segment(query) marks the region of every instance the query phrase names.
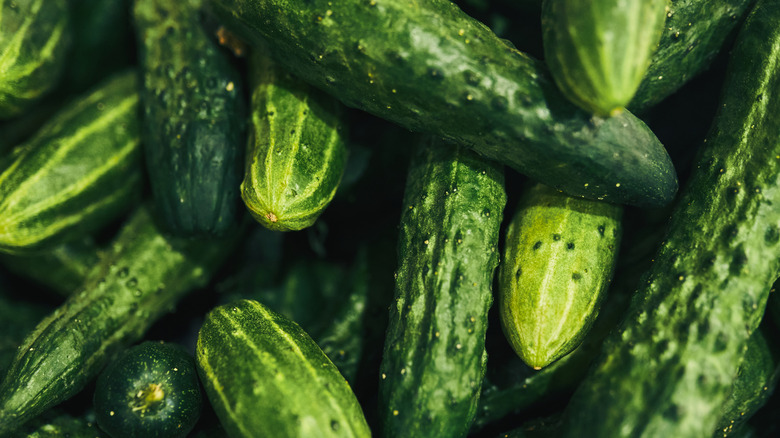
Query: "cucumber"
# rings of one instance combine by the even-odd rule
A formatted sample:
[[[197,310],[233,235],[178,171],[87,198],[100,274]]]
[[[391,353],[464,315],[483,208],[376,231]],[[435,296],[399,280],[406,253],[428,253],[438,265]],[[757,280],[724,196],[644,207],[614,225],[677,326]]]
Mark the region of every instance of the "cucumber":
[[[278,67],[263,48],[257,48],[250,56],[250,75],[254,81],[252,95],[252,129],[249,139],[244,176],[241,186],[241,197],[255,219],[269,229],[281,231],[295,231],[311,226],[334,197],[346,165],[347,156],[344,111],[338,101],[306,84]]]
[[[499,229],[506,200],[502,167],[477,155],[468,149],[429,137],[413,157],[407,177],[399,237],[395,298],[391,306],[381,368],[379,413],[385,436],[433,436],[450,437],[465,436],[474,418],[486,364],[485,337],[494,271],[498,263]]]
[[[634,113],[643,113],[676,91],[691,79],[706,69],[721,50],[738,25],[742,22],[742,18],[755,0],[670,0],[663,33],[643,79],[628,107]]]
[[[156,205],[169,229],[178,235],[222,234],[235,227],[240,202],[239,188],[243,155],[245,117],[241,78],[229,59],[200,25],[200,0],[136,0],[133,11],[144,81],[142,89],[144,150],[147,168]]]
[[[10,435],[9,438],[111,438],[107,434],[100,430],[95,423],[87,418],[90,415],[83,415],[75,416],[56,410],[50,410],[26,425],[19,431]]]
[[[202,396],[193,357],[179,345],[170,343],[146,341],[124,351],[102,371],[98,379],[94,394],[95,414],[99,427],[115,438],[126,437],[186,437],[198,420],[202,407]]]
[[[644,206],[659,206],[670,202],[677,190],[676,173],[663,147],[644,123],[627,113],[605,120],[578,109],[558,92],[543,64],[512,48],[485,27],[446,0],[413,1],[409,0],[315,0],[293,4],[285,0],[208,0],[214,13],[232,30],[258,45],[266,41],[278,63],[304,80],[332,94],[348,106],[358,108],[412,130],[433,133],[466,146],[491,159],[497,160],[539,181],[573,195]]]
[[[622,111],[635,94],[646,71],[651,57],[662,35],[668,0],[544,0],[542,12],[542,23],[545,60],[556,83],[567,98],[587,111],[604,116],[616,114]]]
[[[81,290],[71,295],[66,302],[44,319],[22,343],[5,379],[0,386],[0,437],[52,406],[72,396],[87,384],[113,356],[140,339],[153,322],[170,310],[182,296],[193,289],[204,286],[235,244],[237,235],[225,240],[175,238],[162,233],[149,209],[145,206],[138,209],[128,220],[113,243],[111,249],[90,274]]]
[[[780,54],[780,3],[759,0],[740,32],[730,60],[719,111],[686,188],[671,217],[667,235],[620,328],[605,343],[602,355],[569,404],[564,436],[707,436],[715,429],[720,410],[739,366],[742,349],[762,318],[770,287],[780,274],[777,248],[780,213],[775,204],[780,201],[780,116],[780,83],[774,62]]]
[[[4,376],[7,369],[17,352],[18,346],[43,318],[52,310],[50,306],[35,302],[18,299],[11,292],[12,288],[0,272],[0,321],[3,321],[3,330],[0,330],[0,377]]]
[[[129,209],[140,197],[143,176],[138,108],[137,79],[134,71],[125,71],[109,78],[85,96],[78,98],[48,121],[33,138],[18,146],[4,159],[0,161],[0,252],[20,253],[51,248],[68,240],[75,240],[93,232]]]
[[[199,332],[196,355],[196,364],[207,395],[228,435],[232,437],[299,437],[310,436],[367,437],[371,435],[360,406],[350,387],[332,363],[314,342],[297,324],[253,300],[240,300],[231,304],[219,306],[209,312]]]
[[[0,119],[6,119],[23,113],[57,84],[67,58],[71,42],[71,24],[66,0],[1,0],[0,5]]]
[[[612,277],[620,244],[622,207],[608,203],[571,197],[537,183],[528,189],[521,200],[507,230],[503,260],[498,277],[498,292],[501,323],[505,334],[514,351],[530,366],[538,370],[567,354],[579,345],[598,314],[600,304]]]

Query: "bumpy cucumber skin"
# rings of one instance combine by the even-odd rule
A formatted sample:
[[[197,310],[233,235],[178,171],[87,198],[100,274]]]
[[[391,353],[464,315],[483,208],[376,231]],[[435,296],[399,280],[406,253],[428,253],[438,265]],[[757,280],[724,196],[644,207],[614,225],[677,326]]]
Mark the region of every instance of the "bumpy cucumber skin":
[[[87,384],[113,356],[129,345],[139,340],[152,323],[171,309],[184,294],[195,288],[204,286],[237,241],[235,237],[215,240],[176,238],[163,234],[148,208],[144,207],[132,215],[97,268],[90,273],[82,290],[73,294],[65,303],[44,319],[22,343],[5,379],[0,386],[0,437],[48,408],[72,396]]]
[[[577,108],[560,94],[543,64],[507,45],[481,23],[469,17],[448,0],[359,0],[291,2],[287,0],[208,0],[213,10],[228,26],[253,42],[266,38],[277,61],[304,80],[332,94],[348,106],[358,108],[413,130],[432,133],[472,148],[484,156],[499,161],[539,181],[573,195],[644,206],[666,205],[677,191],[676,173],[662,145],[644,124],[629,113],[603,120]]]
[[[71,24],[66,0],[2,0],[0,4],[0,119],[10,118],[23,112],[56,85],[65,64],[71,42]]]
[[[202,28],[199,20],[200,0],[137,0],[135,4],[133,14],[139,42],[139,55],[143,70],[143,130],[146,164],[156,205],[171,231],[180,235],[221,234],[235,227],[240,201],[239,188],[244,147],[245,108],[240,77],[228,58]]]
[[[345,124],[342,105],[336,100],[277,67],[266,50],[259,48],[250,55],[250,74],[254,82],[252,96],[252,126],[250,131],[241,196],[253,217],[265,227],[279,231],[295,231],[311,226],[333,199],[345,168],[347,157]]]
[[[412,159],[406,185],[398,246],[399,262],[396,278],[395,300],[391,307],[381,368],[379,413],[385,437],[429,436],[456,437],[466,435],[474,418],[487,358],[484,344],[488,311],[492,302],[493,273],[498,263],[499,230],[506,200],[502,167],[461,146],[447,144],[437,139],[427,139]]]
[[[602,202],[571,197],[543,185],[537,184],[530,188],[521,200],[507,230],[504,258],[499,273],[499,311],[503,330],[510,344],[523,361],[535,369],[541,369],[570,352],[579,345],[598,314],[600,305],[612,277],[620,244],[622,207]]]
[[[50,119],[33,138],[18,146],[0,164],[0,252],[20,253],[51,248],[67,240],[83,237],[127,210],[140,198],[143,174],[139,114],[138,81],[134,71],[125,71],[108,79],[87,95],[80,98]]]
[[[542,12],[542,23],[545,59],[552,75],[563,94],[573,102],[587,111],[603,116],[607,116],[621,112],[634,95],[642,80],[654,51],[662,35],[668,0],[544,0]]]
[[[720,51],[731,32],[741,21],[748,8],[756,0],[670,0],[663,32],[657,49],[653,54],[650,65],[636,93],[627,107],[632,111],[638,113],[644,112],[677,90],[695,76],[706,69]]]
[[[252,300],[240,300],[233,303],[217,307],[210,312],[199,332],[196,354],[196,365],[210,401],[230,437],[369,437],[371,434],[359,404],[352,390],[336,368],[311,338],[294,322]]]
[[[565,436],[708,436],[715,429],[719,413],[737,370],[744,345],[762,318],[770,286],[780,273],[780,261],[777,257],[780,223],[780,179],[780,78],[775,67],[780,54],[780,3],[760,0],[744,25],[733,50],[720,108],[687,187],[670,220],[668,235],[619,329],[606,341],[602,355],[569,404]]]

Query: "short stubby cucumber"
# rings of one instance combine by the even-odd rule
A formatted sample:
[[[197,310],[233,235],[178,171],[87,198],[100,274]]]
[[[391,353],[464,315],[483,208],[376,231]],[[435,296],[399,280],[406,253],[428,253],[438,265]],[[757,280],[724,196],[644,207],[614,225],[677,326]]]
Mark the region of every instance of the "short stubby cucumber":
[[[521,200],[507,230],[503,259],[499,273],[499,312],[504,333],[515,352],[532,368],[541,369],[570,352],[579,345],[598,314],[599,307],[613,274],[620,242],[622,207],[603,202],[571,197],[541,184],[536,184],[528,189]]]
[[[233,303],[216,307],[208,314],[199,332],[196,353],[196,364],[210,402],[229,436],[250,438],[265,437],[370,437],[371,435],[360,405],[351,388],[333,364],[311,338],[293,321],[271,310],[254,300],[240,300]]]
[[[286,0],[208,0],[212,10],[235,32],[261,45],[266,41],[278,63],[301,78],[335,96],[348,106],[358,108],[412,130],[434,134],[468,147],[489,158],[501,162],[537,180],[572,195],[643,206],[661,206],[672,200],[677,190],[676,172],[663,146],[645,124],[627,112],[606,120],[579,109],[560,94],[542,62],[532,59],[501,40],[483,24],[465,14],[449,0],[358,0],[290,2]]]
[[[347,158],[345,122],[342,105],[335,99],[301,81],[276,65],[264,48],[259,47],[250,54],[250,76],[253,80],[251,128],[245,163],[244,181],[241,185],[241,196],[254,218],[267,228],[280,231],[295,231],[311,226],[334,197],[343,173]]]
[[[71,22],[66,0],[1,0],[0,5],[0,119],[5,119],[21,114],[48,92],[54,88],[66,63],[71,43]]]
[[[93,91],[75,101],[59,112],[42,127],[35,136],[12,150],[10,155],[0,160],[0,252],[26,252],[53,247],[67,240],[74,240],[94,232],[100,227],[124,212],[140,198],[143,174],[139,112],[138,81],[135,71],[129,70],[113,76],[102,83]]]
[[[414,436],[465,437],[475,416],[487,358],[485,347],[488,311],[492,302],[493,273],[498,263],[499,230],[506,201],[503,167],[461,146],[448,144],[436,138],[428,138],[418,149],[412,160],[406,181],[398,247],[398,265],[394,301],[391,306],[381,367],[379,413],[384,435],[390,437],[410,437]]]
[[[204,286],[238,241],[236,234],[220,239],[193,239],[173,237],[162,232],[150,208],[142,206],[130,217],[97,267],[90,272],[82,289],[72,294],[59,308],[42,320],[22,343],[0,387],[0,436],[11,431],[42,412],[74,395],[96,376],[104,365],[123,349],[139,340],[156,320],[174,307],[180,298],[193,289]]]
[[[777,64],[780,54],[780,2],[759,0],[741,29],[731,55],[719,109],[683,195],[672,214],[667,235],[621,326],[605,341],[603,352],[567,407],[566,436],[708,436],[714,432],[720,412],[739,366],[743,347],[762,319],[770,287],[780,274],[780,261],[777,256],[780,234],[780,88]]]
[[[566,97],[585,110],[603,116],[620,113],[633,97],[648,67],[651,57],[662,35],[668,0],[544,0],[542,12],[542,23],[545,60],[556,83]]]
[[[244,147],[245,106],[240,75],[227,56],[205,31],[200,22],[200,0],[136,0],[133,13],[139,44],[139,56],[143,73],[142,99],[143,103],[143,130],[146,164],[156,205],[171,231],[181,235],[221,234],[235,227],[240,204],[239,188]]]

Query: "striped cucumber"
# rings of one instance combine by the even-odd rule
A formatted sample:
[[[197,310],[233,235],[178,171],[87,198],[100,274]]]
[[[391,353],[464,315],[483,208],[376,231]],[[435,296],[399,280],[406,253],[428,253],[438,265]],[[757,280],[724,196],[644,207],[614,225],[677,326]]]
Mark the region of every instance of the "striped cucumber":
[[[493,274],[498,262],[498,235],[506,199],[502,167],[461,146],[451,145],[430,137],[413,158],[407,178],[398,248],[399,264],[396,277],[395,299],[391,307],[381,368],[379,412],[385,437],[433,436],[450,437],[465,436],[474,418],[486,364],[485,339],[488,311],[492,301]]]
[[[683,196],[672,214],[666,239],[629,309],[623,324],[606,340],[602,355],[568,405],[564,436],[705,436],[712,434],[737,369],[744,346],[762,318],[771,284],[780,276],[780,261],[777,257],[780,223],[780,117],[780,76],[776,75],[780,49],[780,4],[773,0],[759,0],[740,32],[730,60],[719,110]]]
[[[560,94],[543,64],[514,49],[479,22],[469,17],[449,0],[343,0],[338,2],[319,0],[292,3],[286,0],[208,0],[212,10],[232,29],[250,41],[267,43],[278,63],[304,80],[340,99],[343,103],[386,119],[411,130],[431,133],[459,143],[548,185],[574,195],[645,206],[659,206],[670,202],[677,190],[676,174],[664,148],[647,126],[627,112],[605,120],[578,109]]]
[[[152,323],[171,309],[182,296],[193,289],[204,286],[235,244],[236,238],[215,240],[175,238],[162,233],[148,208],[142,206],[128,220],[113,243],[112,248],[90,274],[81,290],[71,295],[65,303],[44,319],[22,343],[5,379],[0,386],[0,435],[9,432],[50,407],[72,396],[87,384],[113,356],[141,338]]]
[[[0,5],[0,119],[5,119],[21,114],[56,85],[66,62],[71,42],[71,22],[66,0],[1,0]]]
[[[35,136],[16,148],[4,160],[0,160],[0,252],[27,252],[52,247],[67,240],[73,240],[91,233],[130,208],[140,197],[142,174],[137,78],[134,71],[126,71],[108,79],[86,96],[78,98],[46,123]]]
[[[338,101],[310,86],[278,67],[263,48],[257,48],[250,56],[250,75],[254,81],[252,95],[252,129],[249,138],[244,177],[241,187],[242,198],[254,218],[269,229],[281,231],[295,231],[311,226],[334,197],[343,173],[347,158],[345,123],[342,106]]]
[[[521,200],[507,230],[504,258],[499,273],[499,309],[503,330],[512,347],[529,366],[539,370],[570,352],[579,345],[598,314],[600,304],[612,277],[620,241],[622,208],[616,205],[571,197],[537,183],[528,189]]]
[[[196,355],[198,370],[210,401],[230,437],[369,437],[371,434],[359,404],[350,387],[332,363],[308,335],[294,322],[252,300],[240,300],[233,303],[217,307],[210,312],[199,332]]]

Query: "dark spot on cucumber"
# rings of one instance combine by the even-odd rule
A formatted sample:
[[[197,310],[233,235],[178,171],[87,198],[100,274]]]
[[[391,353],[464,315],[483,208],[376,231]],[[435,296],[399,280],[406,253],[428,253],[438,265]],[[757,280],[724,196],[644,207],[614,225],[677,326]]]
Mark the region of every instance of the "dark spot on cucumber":
[[[723,238],[725,243],[729,244],[737,237],[738,233],[738,229],[736,225],[729,225],[729,226],[725,228],[722,237]]]
[[[515,278],[518,279],[522,274],[522,270],[519,266],[515,272]]]
[[[553,234],[552,237],[554,241],[559,241],[561,238],[560,234]]]
[[[439,69],[433,68],[429,68],[427,72],[429,77],[435,80],[440,81],[444,79],[444,75],[443,74]]]
[[[740,190],[739,187],[737,187],[731,186],[726,189],[726,198],[728,203],[731,204],[735,204],[736,202],[737,194],[738,196]]]
[[[780,232],[776,225],[769,225],[766,229],[764,236],[764,239],[767,245],[775,245],[780,239]]]
[[[340,425],[337,420],[332,420],[330,424],[332,430],[334,431],[338,431],[340,429]]]
[[[732,261],[729,267],[729,270],[732,275],[739,275],[742,270],[747,263],[747,256],[745,252],[742,243],[736,250],[732,258]]]
[[[698,341],[700,342],[709,334],[710,330],[710,325],[709,320],[704,320],[698,327],[698,334],[697,332]]]
[[[494,97],[491,101],[491,107],[497,111],[505,111],[508,107],[508,100],[502,96]]]
[[[665,409],[662,414],[663,416],[671,421],[676,422],[679,420],[680,416],[680,409],[678,405],[672,405]]]
[[[568,242],[566,246],[567,250],[573,250],[575,248],[575,244],[572,242]]]
[[[542,243],[541,241],[537,241],[533,246],[533,250],[537,250],[541,247]]]
[[[464,78],[467,84],[474,86],[476,86],[480,84],[481,78],[478,74],[472,71],[468,70],[467,70],[463,72]]]
[[[574,272],[571,278],[576,281],[580,280],[582,278],[582,274],[578,273],[579,272]]]
[[[702,271],[706,271],[712,268],[715,263],[716,259],[716,258],[712,252],[710,252],[702,258],[700,265],[700,270]]]
[[[728,336],[724,333],[720,333],[715,340],[713,347],[713,352],[719,352],[724,351],[727,347],[729,342]]]
[[[598,231],[601,237],[604,237],[605,233],[605,225],[599,225],[598,227]]]

